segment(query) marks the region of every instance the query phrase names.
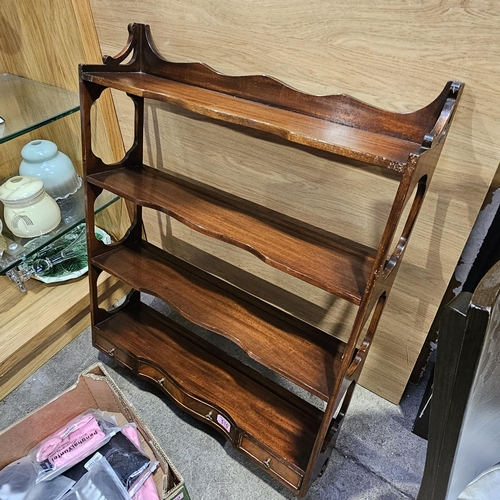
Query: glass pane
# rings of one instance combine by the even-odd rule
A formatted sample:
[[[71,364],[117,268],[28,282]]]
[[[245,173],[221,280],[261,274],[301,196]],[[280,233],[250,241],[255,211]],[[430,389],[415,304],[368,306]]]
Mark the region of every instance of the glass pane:
[[[0,144],[37,128],[41,126],[75,112],[79,109],[79,97],[77,93],[69,91],[16,76],[3,73],[0,77],[0,116],[4,121],[0,126]]]
[[[44,235],[34,238],[19,238],[15,236],[4,226],[2,233],[7,243],[7,247],[0,258],[0,275],[4,274],[23,260],[70,231],[85,220],[84,213],[84,191],[81,187],[75,194],[57,202],[61,210],[61,222],[55,229]],[[117,201],[120,198],[111,193],[105,191],[96,199],[95,212],[98,213]]]

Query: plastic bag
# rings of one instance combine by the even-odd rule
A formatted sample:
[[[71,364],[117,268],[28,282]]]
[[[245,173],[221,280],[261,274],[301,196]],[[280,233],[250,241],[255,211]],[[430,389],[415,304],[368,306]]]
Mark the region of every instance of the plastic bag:
[[[108,414],[99,410],[87,410],[33,448],[28,455],[31,459],[37,473],[36,482],[52,479],[93,453],[110,440],[120,429],[115,420]]]
[[[137,483],[129,492],[134,500],[159,500],[159,497],[155,483],[151,475],[147,477],[144,476],[144,481],[140,480]],[[131,425],[123,427],[122,431],[138,449],[142,451],[141,443],[139,434],[135,425]],[[155,468],[158,464],[158,463],[157,461]],[[152,473],[155,470],[151,470]]]
[[[73,487],[61,500],[130,500],[130,496],[114,472],[112,468],[105,458],[101,458],[94,463],[90,469]]]
[[[126,436],[126,429],[135,429],[135,424],[127,424],[105,444],[98,449],[92,456],[67,470],[63,474],[77,482],[91,467],[93,462],[103,456],[107,460],[125,488],[130,491],[135,484],[146,479],[156,467],[157,463],[151,461],[149,457],[145,454]]]
[[[36,483],[37,473],[29,457],[24,457],[10,464],[0,471],[0,500],[59,500],[75,483],[75,481],[63,476],[57,477],[52,481],[48,481]]]

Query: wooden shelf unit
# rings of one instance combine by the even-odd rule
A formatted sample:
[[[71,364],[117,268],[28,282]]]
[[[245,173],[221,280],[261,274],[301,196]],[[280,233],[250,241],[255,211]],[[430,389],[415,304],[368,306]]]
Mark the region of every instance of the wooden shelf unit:
[[[103,65],[80,66],[82,132],[88,224],[92,227],[94,200],[104,188],[135,204],[135,220],[125,239],[112,246],[105,246],[88,233],[93,343],[139,375],[163,388],[180,406],[221,431],[235,447],[299,495],[305,495],[313,479],[321,472],[329,457],[441,151],[464,85],[451,81],[430,105],[412,113],[400,114],[377,109],[345,95],[317,96],[301,93],[267,76],[230,77],[197,63],[172,63],[163,59],[154,47],[148,25],[132,24],[127,46],[116,58],[106,57]],[[143,163],[144,98],[168,102],[204,116],[273,134],[307,147],[332,153],[336,158],[393,171],[400,181],[379,247],[369,248],[200,183],[162,172]],[[341,341],[142,240],[142,207],[149,207],[167,214],[195,230],[251,252],[267,264],[359,306],[348,341]],[[106,88],[120,90],[132,97],[135,107],[135,143],[121,162],[107,166],[92,152],[90,108]],[[191,322],[237,343],[250,357],[325,402],[325,410],[321,410],[140,302],[140,292],[147,292],[163,300]],[[135,289],[121,309],[110,312],[100,308],[96,280],[103,270]],[[406,204],[413,197],[399,240],[395,235]]]

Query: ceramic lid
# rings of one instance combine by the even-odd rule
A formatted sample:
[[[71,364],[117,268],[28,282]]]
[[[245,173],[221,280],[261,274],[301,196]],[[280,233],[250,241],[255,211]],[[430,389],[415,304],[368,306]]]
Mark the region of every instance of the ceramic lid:
[[[45,140],[33,140],[24,146],[21,151],[21,155],[26,161],[35,162],[42,162],[53,157],[57,154],[58,150],[57,145],[51,141]]]
[[[44,188],[42,180],[33,177],[25,176],[18,176],[20,175],[9,178],[3,185],[0,186],[0,200],[5,203],[13,202],[23,200],[27,200],[40,194],[44,191]]]

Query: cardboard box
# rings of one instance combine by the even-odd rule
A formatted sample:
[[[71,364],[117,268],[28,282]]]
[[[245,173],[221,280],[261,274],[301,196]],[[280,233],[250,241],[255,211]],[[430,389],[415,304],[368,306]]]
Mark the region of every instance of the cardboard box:
[[[145,452],[152,458],[156,459],[161,464],[153,475],[161,500],[190,500],[183,478],[175,468],[119,389],[102,364],[98,363],[81,374],[76,384],[58,397],[0,433],[0,469],[12,462],[28,454],[31,448],[84,411],[93,408],[106,411],[115,416],[120,425],[130,422],[135,422],[142,438],[142,442]]]

